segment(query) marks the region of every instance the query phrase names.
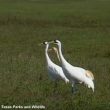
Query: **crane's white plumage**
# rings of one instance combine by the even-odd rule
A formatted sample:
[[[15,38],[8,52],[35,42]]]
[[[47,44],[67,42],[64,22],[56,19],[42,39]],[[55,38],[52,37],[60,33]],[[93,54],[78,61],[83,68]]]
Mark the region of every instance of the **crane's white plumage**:
[[[92,80],[94,80],[94,76],[92,72],[90,70],[86,70],[85,75]],[[55,47],[51,47],[53,48],[49,49],[49,51],[53,51],[52,50],[56,53],[59,60],[60,62],[59,52],[58,54],[58,49]]]
[[[69,81],[64,74],[62,68],[51,61],[51,60],[48,55],[48,53],[49,43],[47,42],[42,43],[46,46],[45,49],[45,54],[47,65],[47,67],[48,73],[51,79],[55,81],[58,80],[62,80],[66,82],[67,84]]]
[[[63,71],[65,75],[69,80],[72,84],[77,83],[75,82],[84,83],[88,88],[92,88],[93,92],[94,90],[94,84],[93,80],[94,78],[92,72],[89,71],[82,68],[73,66],[66,61],[63,56],[61,49],[61,42],[59,40],[55,40],[53,43],[57,44],[58,48],[58,50],[60,58]]]

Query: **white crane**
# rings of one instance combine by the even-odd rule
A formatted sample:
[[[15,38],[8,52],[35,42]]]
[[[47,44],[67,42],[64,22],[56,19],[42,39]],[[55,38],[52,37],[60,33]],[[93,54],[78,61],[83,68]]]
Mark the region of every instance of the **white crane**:
[[[49,42],[44,42],[39,45],[44,44],[45,46],[45,54],[47,65],[47,66],[48,73],[50,77],[53,81],[62,80],[66,82],[64,83],[68,83],[69,81],[64,74],[62,68],[51,61],[51,60],[48,55]]]
[[[69,80],[72,84],[72,90],[76,82],[77,83],[84,83],[88,88],[92,88],[92,89],[94,93],[94,81],[93,83],[94,77],[91,71],[83,69],[83,68],[73,66],[67,62],[63,56],[61,49],[61,43],[59,40],[55,40],[50,42],[51,43],[57,44],[58,48],[59,55],[63,71],[65,75]]]
[[[92,72],[90,70],[86,70],[86,73],[85,73],[87,77],[91,78],[90,79],[94,80],[94,76]],[[57,54],[57,58],[59,59],[60,62],[59,52],[58,54],[58,49],[56,47],[53,47],[47,51],[52,51],[52,50]]]

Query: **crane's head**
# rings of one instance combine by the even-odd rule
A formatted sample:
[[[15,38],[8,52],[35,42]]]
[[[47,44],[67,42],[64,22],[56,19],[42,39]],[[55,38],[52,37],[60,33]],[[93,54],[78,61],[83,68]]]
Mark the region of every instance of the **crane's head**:
[[[43,43],[38,44],[39,46],[44,45],[46,45],[50,43],[46,41],[45,42],[41,42]]]
[[[55,43],[53,44],[61,45],[61,42],[58,40],[52,40],[54,41],[50,41],[50,43]]]
[[[94,84],[93,80],[89,79],[86,79],[84,83],[88,88],[91,88],[94,93]]]
[[[59,40],[54,40],[55,45],[56,44],[61,43]]]

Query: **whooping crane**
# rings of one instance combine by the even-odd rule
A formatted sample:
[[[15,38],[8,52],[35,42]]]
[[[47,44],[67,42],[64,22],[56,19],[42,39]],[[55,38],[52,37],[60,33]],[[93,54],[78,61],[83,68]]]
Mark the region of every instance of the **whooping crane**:
[[[85,83],[83,84],[87,86],[87,87],[92,89],[94,93],[94,84],[93,79],[94,81],[94,77],[92,73],[93,72],[91,72],[88,70],[86,70],[82,68],[73,66],[67,62],[63,56],[61,49],[61,43],[59,40],[55,40],[50,42],[51,43],[57,44],[58,48],[59,55],[61,62],[62,68],[65,75],[69,80],[72,84],[72,89],[76,82],[77,83]]]
[[[62,68],[51,61],[51,59],[50,59],[48,54],[49,42],[44,42],[40,44],[41,46],[41,44],[45,45],[45,54],[47,66],[48,73],[50,77],[53,81],[62,80],[66,82],[64,83],[68,83],[69,81],[64,74]]]
[[[94,80],[94,76],[92,72],[90,70],[86,70],[86,73],[85,73],[87,77],[88,77],[93,80]],[[60,62],[59,52],[58,54],[58,49],[56,47],[52,47],[52,48],[48,50],[51,51],[53,50],[57,55],[57,57],[59,60]]]
[[[51,47],[53,48],[49,49],[49,51],[54,51],[57,55],[57,57],[60,63],[60,57],[59,56],[58,49],[55,47]],[[75,92],[73,93],[77,92],[77,89],[75,84],[74,86],[74,92],[73,89],[73,83],[72,86],[72,93]]]

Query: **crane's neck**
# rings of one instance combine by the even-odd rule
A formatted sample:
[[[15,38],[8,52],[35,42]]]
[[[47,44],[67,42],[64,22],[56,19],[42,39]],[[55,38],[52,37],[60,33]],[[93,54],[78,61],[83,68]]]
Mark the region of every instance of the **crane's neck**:
[[[48,52],[49,44],[47,44],[45,49],[45,53],[47,64],[51,63],[52,62],[49,57],[48,54]]]
[[[62,65],[66,64],[67,62],[63,56],[61,48],[61,44],[59,45],[58,46],[59,55]]]

